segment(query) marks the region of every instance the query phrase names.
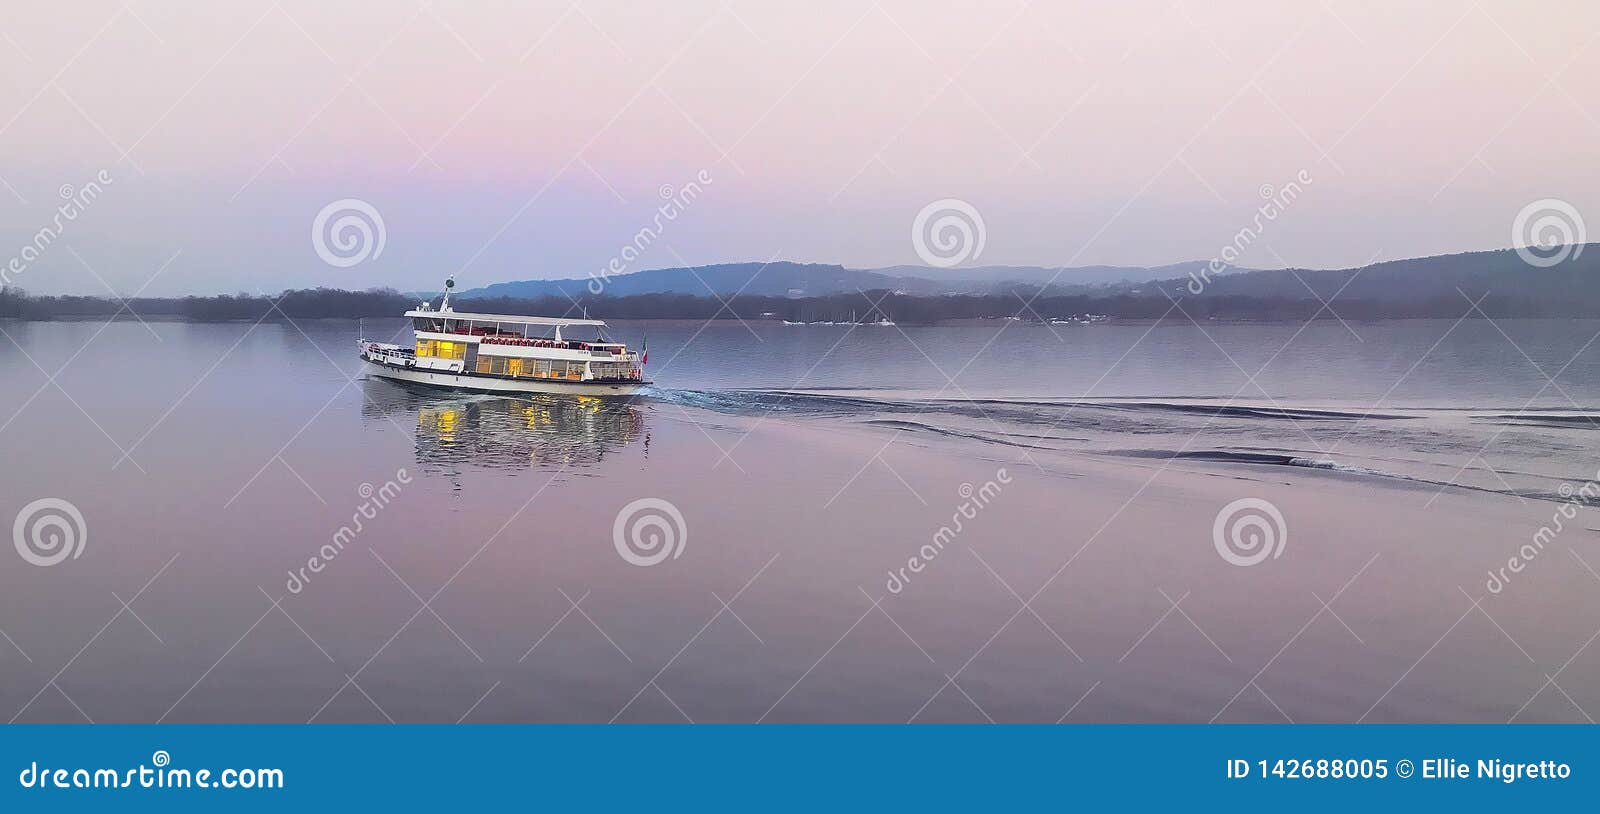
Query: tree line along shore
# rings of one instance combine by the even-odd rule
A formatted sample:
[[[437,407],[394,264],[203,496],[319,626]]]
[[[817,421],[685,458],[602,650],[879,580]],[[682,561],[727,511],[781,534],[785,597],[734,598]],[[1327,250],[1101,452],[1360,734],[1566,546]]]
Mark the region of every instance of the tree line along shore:
[[[456,299],[453,303],[459,311],[556,316],[581,316],[608,320],[709,319],[780,320],[795,322],[874,322],[887,319],[900,324],[928,324],[958,320],[1019,318],[1026,321],[1077,320],[1091,316],[1114,319],[1275,320],[1342,319],[1348,320],[1460,318],[1470,307],[1459,293],[1404,301],[1339,299],[1326,306],[1318,298],[1269,297],[1222,294],[1187,296],[1165,292],[1058,295],[1020,288],[1007,294],[910,295],[878,290],[812,297],[747,296],[718,297],[668,293],[621,296]],[[275,295],[242,294],[209,296],[119,298],[69,295],[35,296],[15,287],[0,289],[0,318],[39,320],[119,317],[210,322],[295,319],[396,317],[419,304],[420,298],[389,289],[357,291],[323,288],[288,290]],[[1469,316],[1497,318],[1598,318],[1600,306],[1586,299],[1552,300],[1491,292]],[[1475,302],[1484,292],[1469,293]]]

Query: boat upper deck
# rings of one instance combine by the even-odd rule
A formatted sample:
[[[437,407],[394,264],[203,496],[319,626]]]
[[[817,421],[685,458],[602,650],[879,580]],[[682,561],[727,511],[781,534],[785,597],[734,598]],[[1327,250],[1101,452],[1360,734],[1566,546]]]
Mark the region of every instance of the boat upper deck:
[[[510,324],[564,327],[592,327],[603,328],[607,324],[602,320],[561,318],[462,312],[451,310],[412,310],[405,313],[406,318],[421,318],[439,320],[448,320],[460,322]]]

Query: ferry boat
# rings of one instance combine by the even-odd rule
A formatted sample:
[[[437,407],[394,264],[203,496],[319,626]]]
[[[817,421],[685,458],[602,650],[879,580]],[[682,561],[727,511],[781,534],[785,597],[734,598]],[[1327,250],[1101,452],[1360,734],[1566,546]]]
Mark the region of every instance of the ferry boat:
[[[637,352],[607,338],[605,321],[595,320],[456,312],[449,303],[453,279],[446,281],[445,295],[436,310],[427,301],[404,315],[411,320],[416,344],[408,346],[358,339],[360,355],[375,376],[407,383],[454,390],[507,394],[538,393],[614,397],[632,396],[648,384],[643,369],[648,357],[647,346]],[[592,338],[576,338],[588,333]]]

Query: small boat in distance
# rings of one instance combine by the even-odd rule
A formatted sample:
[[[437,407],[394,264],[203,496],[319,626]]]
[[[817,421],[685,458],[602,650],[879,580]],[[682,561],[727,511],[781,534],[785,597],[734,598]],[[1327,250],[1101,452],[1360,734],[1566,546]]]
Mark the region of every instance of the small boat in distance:
[[[408,346],[358,339],[360,354],[373,375],[401,382],[455,390],[508,394],[531,393],[568,394],[610,397],[632,396],[649,383],[642,372],[648,357],[647,347],[638,352],[607,338],[604,321],[592,320],[456,312],[448,301],[455,282],[450,278],[438,310],[426,302],[404,315],[412,321],[416,345]],[[593,328],[593,339],[573,339],[573,332]]]

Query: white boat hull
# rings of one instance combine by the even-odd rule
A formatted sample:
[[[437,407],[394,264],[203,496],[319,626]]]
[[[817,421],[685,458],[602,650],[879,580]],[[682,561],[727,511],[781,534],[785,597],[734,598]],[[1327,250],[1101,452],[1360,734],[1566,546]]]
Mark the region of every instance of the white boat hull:
[[[643,382],[571,381],[556,381],[520,378],[516,379],[479,375],[463,374],[389,365],[363,358],[364,363],[372,375],[400,382],[447,389],[489,393],[518,394],[526,393],[580,395],[603,397],[625,397],[635,395],[647,385]]]

